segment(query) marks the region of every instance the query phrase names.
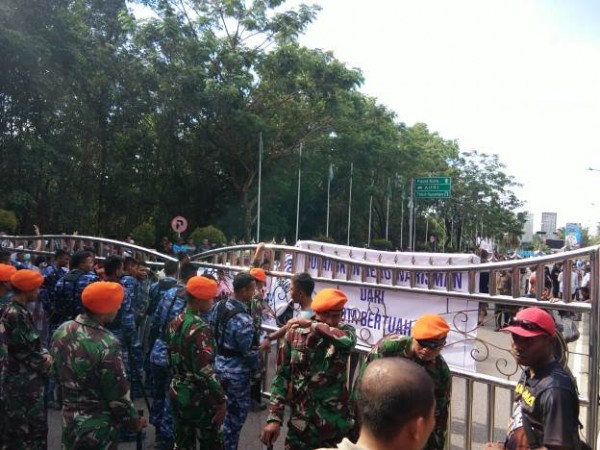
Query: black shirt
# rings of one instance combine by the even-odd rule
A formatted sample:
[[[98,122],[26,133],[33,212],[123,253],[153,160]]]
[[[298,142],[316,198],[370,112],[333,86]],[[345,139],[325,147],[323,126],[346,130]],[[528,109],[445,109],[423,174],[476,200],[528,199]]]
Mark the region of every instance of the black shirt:
[[[531,378],[529,370],[525,370],[515,389],[516,394],[516,402],[520,403],[522,413],[526,416],[538,437],[538,444],[546,446],[567,446],[574,449],[579,449],[579,405],[576,387],[572,378],[556,360],[536,370],[535,376]]]

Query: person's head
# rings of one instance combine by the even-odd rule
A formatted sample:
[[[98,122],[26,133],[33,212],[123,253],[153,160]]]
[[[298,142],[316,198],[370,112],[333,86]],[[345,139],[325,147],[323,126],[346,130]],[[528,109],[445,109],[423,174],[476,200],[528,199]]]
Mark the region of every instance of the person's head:
[[[347,302],[347,296],[341,290],[330,288],[325,288],[318,292],[312,302],[311,307],[315,314],[317,320],[325,323],[330,326],[334,327],[338,326],[343,316],[344,306]]]
[[[11,254],[9,251],[5,250],[0,250],[0,264],[10,264],[10,260]]]
[[[248,302],[251,300],[254,295],[256,288],[256,279],[248,272],[239,272],[234,278],[233,282],[233,286],[235,298],[241,301]]]
[[[257,287],[259,290],[263,288],[266,282],[267,278],[266,272],[261,268],[253,268],[250,270],[250,274],[255,278]]]
[[[124,258],[124,271],[133,276],[135,276],[139,265],[139,260],[138,262],[135,258],[128,256]]]
[[[369,447],[375,450],[386,449],[422,450],[435,425],[434,413],[435,409],[434,386],[433,380],[422,367],[405,358],[383,358],[375,360],[368,365],[359,383],[357,407],[361,425],[361,430],[358,444],[369,442]]]
[[[310,303],[315,284],[313,279],[310,274],[305,272],[296,274],[291,278],[290,295],[294,302],[303,306],[307,303]]]
[[[24,269],[16,271],[11,277],[10,282],[15,296],[27,302],[33,301],[37,299],[39,293],[39,289],[43,283],[44,279],[40,272],[32,270]]]
[[[60,268],[69,266],[70,257],[70,253],[63,249],[59,249],[55,252],[54,257],[54,262],[56,266]]]
[[[116,280],[120,279],[123,274],[124,264],[123,258],[117,255],[112,255],[107,257],[104,263],[104,272],[106,277],[112,280]]]
[[[186,282],[186,300],[189,307],[193,310],[200,313],[207,312],[212,308],[214,299],[217,294],[217,284],[214,280],[204,276],[193,276]]]
[[[109,281],[100,281],[92,283],[85,287],[82,293],[82,304],[85,311],[99,322],[103,324],[112,322],[116,317],[124,297],[124,289],[120,283]]]
[[[187,264],[189,265],[182,266],[181,269],[180,274],[180,278],[183,282],[187,282],[189,279],[197,274],[197,268],[192,265],[193,264]]]
[[[445,345],[447,336],[450,330],[448,323],[440,316],[436,314],[424,314],[412,325],[411,331],[411,335],[413,339],[412,345],[412,349],[418,358],[424,361],[429,361],[433,360],[439,356],[441,350]]]
[[[542,366],[552,359],[553,351],[553,341],[556,330],[554,321],[551,315],[545,311],[537,307],[530,307],[519,311],[516,315],[502,331],[510,332],[512,336],[512,352],[514,356],[519,364],[533,368]]]
[[[88,272],[92,270],[94,265],[94,255],[90,251],[77,251],[72,257],[70,261],[70,265],[71,269],[78,269],[83,271]]]
[[[178,268],[178,264],[176,261],[168,260],[164,263],[164,271],[165,275],[171,277],[175,277],[177,273]]]
[[[181,266],[182,266],[189,263],[190,262],[190,258],[187,252],[183,251],[181,251],[177,253],[177,258]]]
[[[0,295],[4,295],[11,290],[11,283],[10,285],[11,278],[17,271],[16,267],[10,264],[0,263]]]

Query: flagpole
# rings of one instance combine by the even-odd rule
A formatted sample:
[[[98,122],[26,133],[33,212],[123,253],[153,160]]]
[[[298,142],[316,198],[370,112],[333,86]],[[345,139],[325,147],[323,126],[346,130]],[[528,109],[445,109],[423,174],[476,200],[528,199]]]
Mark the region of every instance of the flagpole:
[[[388,187],[386,209],[386,223],[385,234],[385,238],[386,242],[388,240],[389,232],[389,214],[391,199],[391,182],[389,178],[388,179]]]
[[[351,218],[351,212],[352,192],[352,188],[353,166],[353,162],[351,163],[350,184],[349,203],[348,210],[348,214],[347,235],[347,244],[349,247],[350,241]]]
[[[370,190],[369,209],[368,230],[368,237],[367,248],[371,248],[371,236],[372,214],[372,210],[373,194],[372,194],[374,187],[374,170],[372,173],[372,181]]]
[[[328,175],[328,179],[327,198],[327,209],[326,230],[326,235],[328,238],[329,234],[329,229],[330,207],[330,191],[331,181],[333,177],[333,168],[331,163],[330,163]]]
[[[302,156],[303,142],[300,143],[299,153],[299,157],[298,178],[298,183],[297,204],[296,227],[296,242],[298,241],[299,233],[299,221],[300,203],[301,181],[301,164]]]
[[[262,131],[259,134],[259,159],[258,182],[258,194],[257,217],[257,231],[256,238],[257,242],[260,242],[260,230],[261,208],[261,197],[262,165],[263,143]]]
[[[401,207],[401,216],[400,243],[400,249],[403,250],[403,233],[404,213],[404,187],[402,187]]]

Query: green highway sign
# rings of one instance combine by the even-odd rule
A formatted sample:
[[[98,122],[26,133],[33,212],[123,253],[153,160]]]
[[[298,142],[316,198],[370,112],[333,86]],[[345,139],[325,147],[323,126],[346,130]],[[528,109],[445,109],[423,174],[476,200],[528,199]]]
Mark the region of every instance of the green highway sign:
[[[420,177],[415,179],[415,198],[428,198],[432,199],[449,198],[451,197],[451,177]]]

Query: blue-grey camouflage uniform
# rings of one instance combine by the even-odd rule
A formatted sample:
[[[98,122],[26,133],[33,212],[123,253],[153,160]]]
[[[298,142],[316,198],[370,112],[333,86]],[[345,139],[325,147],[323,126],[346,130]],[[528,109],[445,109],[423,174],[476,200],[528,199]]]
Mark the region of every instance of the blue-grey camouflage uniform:
[[[94,271],[84,272],[78,269],[73,269],[59,279],[56,283],[54,290],[54,295],[50,297],[49,317],[50,331],[50,336],[52,336],[54,331],[63,323],[68,320],[72,320],[79,314],[84,313],[81,299],[81,295],[84,289],[90,284],[100,280],[98,276]]]
[[[169,387],[171,382],[171,376],[168,364],[168,350],[165,340],[165,333],[170,321],[182,312],[185,307],[185,288],[184,284],[179,284],[165,292],[158,304],[152,317],[151,326],[151,334],[156,336],[150,355],[150,359],[152,375],[152,394],[153,400],[150,415],[150,423],[155,426],[158,439],[168,442],[174,442],[174,432],[173,421],[168,396]]]
[[[139,305],[139,301],[136,297],[140,292],[138,280],[134,277],[125,274],[120,280],[125,292],[123,301],[119,310],[117,316],[113,322],[107,326],[112,333],[118,338],[122,346],[123,358],[127,376],[130,383],[133,397],[141,397],[142,389],[141,383],[143,378],[143,360],[142,349],[136,329],[136,309],[135,305]]]
[[[223,424],[224,444],[225,450],[237,450],[240,433],[251,405],[250,390],[251,373],[258,366],[258,349],[255,344],[255,332],[253,322],[248,305],[232,297],[215,306],[211,314],[217,345],[217,355],[215,363],[215,370],[226,391],[227,399],[227,413]],[[243,310],[229,319],[224,328],[224,333],[221,334],[219,324],[215,323],[217,319],[217,313],[220,306],[224,307],[229,310],[238,309]]]

